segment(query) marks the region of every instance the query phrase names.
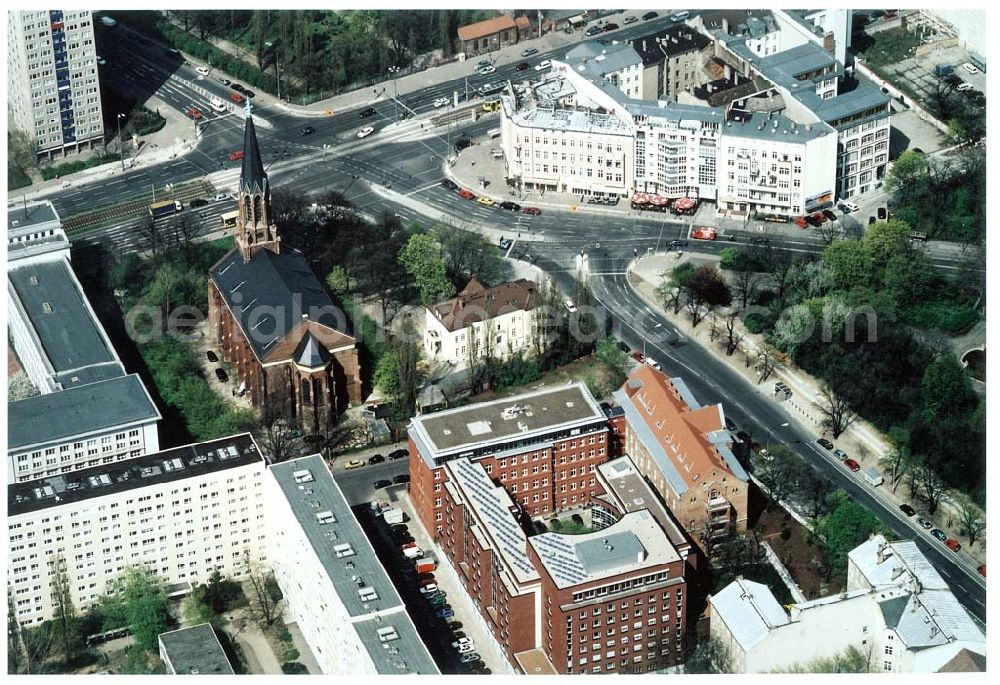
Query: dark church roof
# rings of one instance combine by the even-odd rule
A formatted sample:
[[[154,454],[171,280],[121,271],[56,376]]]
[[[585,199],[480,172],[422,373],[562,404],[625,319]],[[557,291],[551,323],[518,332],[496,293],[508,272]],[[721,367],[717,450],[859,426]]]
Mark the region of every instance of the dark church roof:
[[[256,250],[249,262],[245,262],[239,250],[235,248],[210,270],[210,275],[225,300],[258,359],[263,361],[270,351],[298,326],[306,314],[311,321],[349,335],[344,315],[334,305],[302,255],[286,251],[277,254],[267,249]]]
[[[243,148],[244,154],[239,184],[240,191],[246,191],[251,193],[260,192],[266,196],[268,192],[267,177],[263,167],[258,143],[252,118],[250,104],[248,99],[246,110],[246,119]]]
[[[313,368],[323,366],[329,361],[330,355],[311,333],[307,332],[301,341],[295,355],[295,359],[296,363],[302,366]]]

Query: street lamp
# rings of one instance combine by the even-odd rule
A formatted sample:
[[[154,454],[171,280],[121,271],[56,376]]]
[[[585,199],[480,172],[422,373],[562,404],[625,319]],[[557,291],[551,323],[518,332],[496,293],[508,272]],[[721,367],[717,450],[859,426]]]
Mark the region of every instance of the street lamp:
[[[394,102],[395,120],[399,122],[398,107],[398,97],[397,78],[400,67],[396,66],[388,66],[388,72],[392,75],[394,87]]]
[[[117,135],[119,144],[120,156],[122,171],[124,172],[125,169],[124,160],[123,142],[121,136],[121,130],[120,123],[121,119],[125,117],[125,115],[121,113],[118,113],[116,119],[118,135]]]

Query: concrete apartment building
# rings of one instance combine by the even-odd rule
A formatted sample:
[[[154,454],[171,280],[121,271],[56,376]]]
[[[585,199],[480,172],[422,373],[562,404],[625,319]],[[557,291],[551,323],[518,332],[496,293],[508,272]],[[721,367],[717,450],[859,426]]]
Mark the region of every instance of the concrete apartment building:
[[[631,47],[640,56],[643,67],[641,93],[632,97],[645,100],[676,99],[683,93],[692,91],[706,81],[702,69],[710,42],[705,36],[686,25],[682,24],[669,27],[658,33],[631,40]]]
[[[585,74],[587,78],[604,81],[617,88],[628,98],[639,98],[643,97],[644,73],[643,61],[639,54],[626,43],[616,43],[605,45],[596,41],[590,41],[578,44],[566,53],[565,62],[572,65],[578,73]]]
[[[12,129],[23,131],[35,142],[37,156],[41,159],[52,159],[90,148],[103,146],[104,134],[92,10],[24,10],[8,12],[8,110]]]
[[[73,604],[80,613],[92,607],[108,590],[108,583],[130,567],[142,563],[167,583],[169,595],[187,594],[195,582],[206,582],[214,570],[239,580],[248,561],[266,560],[267,529],[264,506],[265,461],[249,433],[182,447],[115,463],[8,486],[8,588],[17,621],[26,627],[53,618],[52,586],[55,564],[63,564],[70,582]]]
[[[436,538],[444,528],[444,489],[449,477],[443,466],[453,459],[465,458],[480,465],[508,491],[515,506],[526,516],[546,516],[555,512],[588,507],[592,498],[599,494],[595,472],[597,465],[607,460],[610,431],[606,414],[582,383],[574,382],[566,386],[550,387],[520,395],[416,417],[411,422],[409,432],[409,468],[411,479],[409,491],[415,510],[426,528]]]
[[[503,485],[494,483],[482,462],[462,457],[447,462],[442,468],[445,480],[442,528],[437,537],[440,547],[512,665],[526,674],[642,672],[668,667],[682,661],[686,562],[689,546],[656,497],[628,497],[631,509],[617,507],[619,500],[611,496],[602,501],[604,515],[593,520],[601,530],[583,535],[544,534],[528,537],[519,522],[519,508]],[[612,463],[618,471],[611,470],[625,491],[625,477],[637,475],[626,458]]]
[[[424,349],[425,357],[431,361],[451,363],[456,366],[467,365],[471,355],[481,359],[488,355],[496,359],[508,359],[516,354],[529,355],[534,352],[536,341],[535,309],[538,304],[538,287],[535,282],[523,279],[486,288],[474,278],[456,297],[425,307]]]
[[[159,450],[157,426],[161,416],[138,375],[127,373],[88,301],[70,263],[70,245],[53,206],[47,202],[34,202],[8,207],[8,241],[7,285],[9,334],[21,364],[40,395],[8,403],[9,424],[7,482],[20,482],[136,457]]]
[[[210,622],[168,632],[158,635],[159,654],[168,674],[175,675],[236,675]]]
[[[913,541],[888,542],[878,534],[848,553],[848,586],[842,593],[782,608],[767,586],[739,578],[710,598],[710,633],[728,647],[731,673],[760,673],[805,664],[819,658],[829,658],[852,646],[868,657],[870,672],[895,673],[984,670],[986,647],[984,634],[956,599],[944,581]]]
[[[324,674],[365,675],[439,674],[438,668],[412,622],[401,599],[323,458],[318,454],[270,466],[265,486],[272,543],[270,554],[276,578],[287,602],[285,620],[296,622]]]
[[[680,378],[670,378],[648,366],[641,366],[613,396],[623,410],[623,417],[616,420],[624,437],[625,451],[693,540],[705,551],[709,551],[714,541],[721,539],[733,530],[746,530],[749,478],[729,448],[732,438],[727,429],[722,405],[701,406]]]

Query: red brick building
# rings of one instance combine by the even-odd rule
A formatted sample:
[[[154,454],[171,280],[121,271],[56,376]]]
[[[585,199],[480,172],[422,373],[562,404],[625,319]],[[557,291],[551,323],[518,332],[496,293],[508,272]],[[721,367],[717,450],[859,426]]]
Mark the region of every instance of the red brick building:
[[[234,232],[236,247],[211,268],[208,279],[209,333],[221,348],[224,359],[232,364],[233,376],[256,408],[277,412],[306,431],[325,432],[339,412],[362,400],[357,348],[342,311],[335,307],[303,256],[291,250],[282,250],[278,227],[273,223],[270,212],[270,192],[248,104],[243,147],[244,155],[237,200],[239,215]]]
[[[473,56],[499,49],[506,46],[515,44],[520,40],[532,37],[532,30],[530,20],[524,16],[514,18],[508,15],[501,15],[496,17],[460,27],[457,32],[460,44],[459,50],[469,56]]]
[[[701,407],[680,378],[673,379],[643,364],[614,395],[624,414],[624,449],[682,526],[704,551],[710,550],[713,541],[721,539],[731,530],[746,531],[749,477],[730,450],[732,438],[726,426],[722,404]]]

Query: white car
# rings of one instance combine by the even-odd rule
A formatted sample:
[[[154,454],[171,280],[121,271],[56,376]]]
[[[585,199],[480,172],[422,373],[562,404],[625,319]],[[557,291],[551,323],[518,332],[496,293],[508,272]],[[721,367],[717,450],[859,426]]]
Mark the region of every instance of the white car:
[[[374,132],[374,127],[368,126],[358,131],[357,136],[359,138],[366,138]]]
[[[645,363],[651,367],[657,370],[661,370],[661,367],[659,363],[655,361],[652,357],[647,356],[644,360]]]
[[[456,648],[459,653],[466,653],[471,652],[475,649],[473,645],[466,643],[468,644],[463,644],[457,647]]]
[[[543,71],[547,69],[551,66],[551,60],[544,60],[534,67],[536,71]]]
[[[226,111],[226,107],[225,103],[218,99],[213,99],[210,104],[211,108],[215,111],[221,113]]]
[[[859,206],[855,203],[850,201],[843,201],[840,205],[841,209],[846,212],[854,212],[859,210]]]
[[[974,88],[973,84],[967,83],[963,83],[958,85],[956,89],[957,91],[962,92],[970,90]]]
[[[105,16],[101,18],[101,23],[109,27],[114,27],[118,23],[114,19],[109,16]]]
[[[103,66],[107,64],[107,61],[102,57],[98,55],[96,59],[97,63],[99,66]]]
[[[482,75],[487,75],[492,74],[496,72],[495,66],[491,65],[487,65],[477,69],[478,73]]]
[[[472,646],[474,644],[472,639],[467,636],[458,639],[452,642],[452,648],[458,648],[463,645],[468,645]]]
[[[566,308],[569,313],[576,313],[577,309],[576,305],[570,300],[568,300],[564,303]]]
[[[436,108],[447,106],[452,101],[446,97],[440,97],[434,100],[433,105]]]
[[[197,73],[203,76],[208,76],[210,72],[208,68],[203,66],[197,66],[195,69]]]
[[[970,74],[974,75],[980,73],[979,69],[970,63],[966,63],[962,64],[962,68]]]

